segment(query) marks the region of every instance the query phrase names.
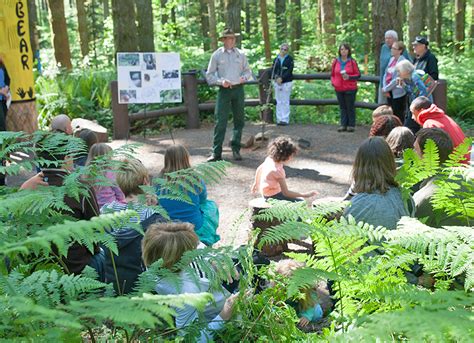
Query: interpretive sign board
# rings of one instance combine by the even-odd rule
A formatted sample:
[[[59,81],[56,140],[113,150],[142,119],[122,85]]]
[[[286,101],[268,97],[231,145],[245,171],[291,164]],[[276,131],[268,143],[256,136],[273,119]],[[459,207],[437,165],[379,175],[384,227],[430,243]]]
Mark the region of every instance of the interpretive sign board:
[[[182,101],[180,62],[180,55],[177,53],[159,53],[151,52],[141,53],[117,53],[117,65],[119,104],[138,103],[178,103]]]

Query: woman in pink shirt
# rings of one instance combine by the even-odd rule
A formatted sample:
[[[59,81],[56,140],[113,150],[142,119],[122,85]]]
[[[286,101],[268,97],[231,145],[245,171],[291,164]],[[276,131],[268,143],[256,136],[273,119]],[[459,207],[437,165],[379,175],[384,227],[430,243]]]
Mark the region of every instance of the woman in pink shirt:
[[[270,143],[268,150],[268,156],[262,164],[257,169],[254,183],[251,189],[253,193],[259,192],[266,199],[270,198],[280,200],[293,201],[301,201],[301,198],[307,198],[316,195],[317,193],[313,191],[305,193],[294,192],[288,189],[286,182],[286,175],[283,166],[289,162],[293,158],[297,151],[297,147],[291,139],[284,137],[279,137]]]

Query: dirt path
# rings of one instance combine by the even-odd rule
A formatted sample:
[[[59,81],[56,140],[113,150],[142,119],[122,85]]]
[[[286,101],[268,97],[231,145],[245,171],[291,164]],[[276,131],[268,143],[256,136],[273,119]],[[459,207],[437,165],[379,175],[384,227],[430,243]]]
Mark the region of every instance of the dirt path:
[[[368,135],[369,127],[357,127],[355,133],[336,133],[336,126],[326,125],[293,125],[282,127],[267,124],[266,129],[272,131],[272,138],[285,134],[295,139],[302,138],[311,142],[310,149],[301,150],[291,165],[285,168],[287,175],[287,182],[290,188],[299,191],[315,190],[319,193],[318,197],[337,196],[343,196],[348,188],[351,166],[358,146]],[[230,147],[224,146],[223,158],[233,162],[233,166],[229,168],[227,176],[217,185],[209,185],[208,190],[208,197],[218,203],[220,211],[220,223],[218,231],[221,236],[221,244],[238,246],[246,241],[250,225],[248,207],[248,201],[258,196],[250,193],[249,189],[253,181],[255,170],[266,156],[266,148],[241,150],[243,161],[237,162],[232,161]],[[169,134],[156,137],[147,137],[137,136],[127,141],[114,141],[110,144],[115,148],[127,143],[139,143],[143,145],[137,150],[137,156],[151,172],[152,175],[157,175],[163,164],[163,156],[165,149],[174,143]],[[213,128],[209,126],[194,130],[178,130],[173,133],[175,142],[185,145],[189,150],[192,157],[192,164],[203,163],[209,154],[212,143]],[[247,124],[244,130],[244,134],[255,134],[261,131],[261,126],[254,124]],[[231,130],[227,130],[226,145],[230,138]]]

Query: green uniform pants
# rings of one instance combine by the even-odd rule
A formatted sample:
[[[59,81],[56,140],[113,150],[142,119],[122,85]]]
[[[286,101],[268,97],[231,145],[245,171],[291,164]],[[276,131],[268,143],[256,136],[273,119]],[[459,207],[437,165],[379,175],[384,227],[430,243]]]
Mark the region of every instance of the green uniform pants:
[[[238,152],[240,152],[242,131],[245,123],[244,112],[244,87],[241,85],[226,88],[220,87],[217,96],[215,111],[215,119],[216,123],[214,131],[214,135],[213,152],[215,156],[221,156],[222,152],[222,146],[225,136],[229,114],[232,110],[234,126],[233,133],[231,142],[232,150]]]

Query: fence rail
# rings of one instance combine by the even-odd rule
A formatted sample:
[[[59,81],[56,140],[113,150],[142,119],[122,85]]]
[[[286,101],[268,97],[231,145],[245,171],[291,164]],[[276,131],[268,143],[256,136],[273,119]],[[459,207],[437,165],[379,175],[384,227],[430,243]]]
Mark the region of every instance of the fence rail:
[[[205,79],[198,77],[199,71],[193,70],[182,73],[182,85],[184,89],[184,105],[149,111],[145,112],[129,113],[128,104],[118,104],[118,92],[117,81],[112,81],[110,86],[112,95],[113,126],[114,130],[113,135],[114,139],[124,139],[129,137],[130,125],[133,122],[146,119],[157,118],[163,116],[186,114],[186,129],[196,128],[200,127],[199,111],[213,111],[215,107],[215,101],[210,101],[199,104],[198,91],[198,86],[208,87]],[[259,71],[257,80],[246,82],[246,86],[258,85],[259,89],[259,99],[245,99],[245,106],[252,107],[262,106],[261,115],[262,120],[268,123],[273,122],[273,113],[271,108],[263,105],[270,103],[274,104],[275,102],[271,95],[269,97],[267,92],[270,87],[270,69],[263,69]],[[291,99],[289,104],[299,106],[339,105],[337,99]],[[447,88],[446,81],[442,80],[438,80],[439,84],[433,95],[438,106],[446,110],[446,94]],[[330,73],[315,73],[313,74],[294,74],[294,80],[330,80]],[[379,83],[379,77],[371,75],[363,75],[358,81],[374,83],[376,93]],[[354,105],[358,108],[375,109],[378,105],[375,103],[357,101]]]

